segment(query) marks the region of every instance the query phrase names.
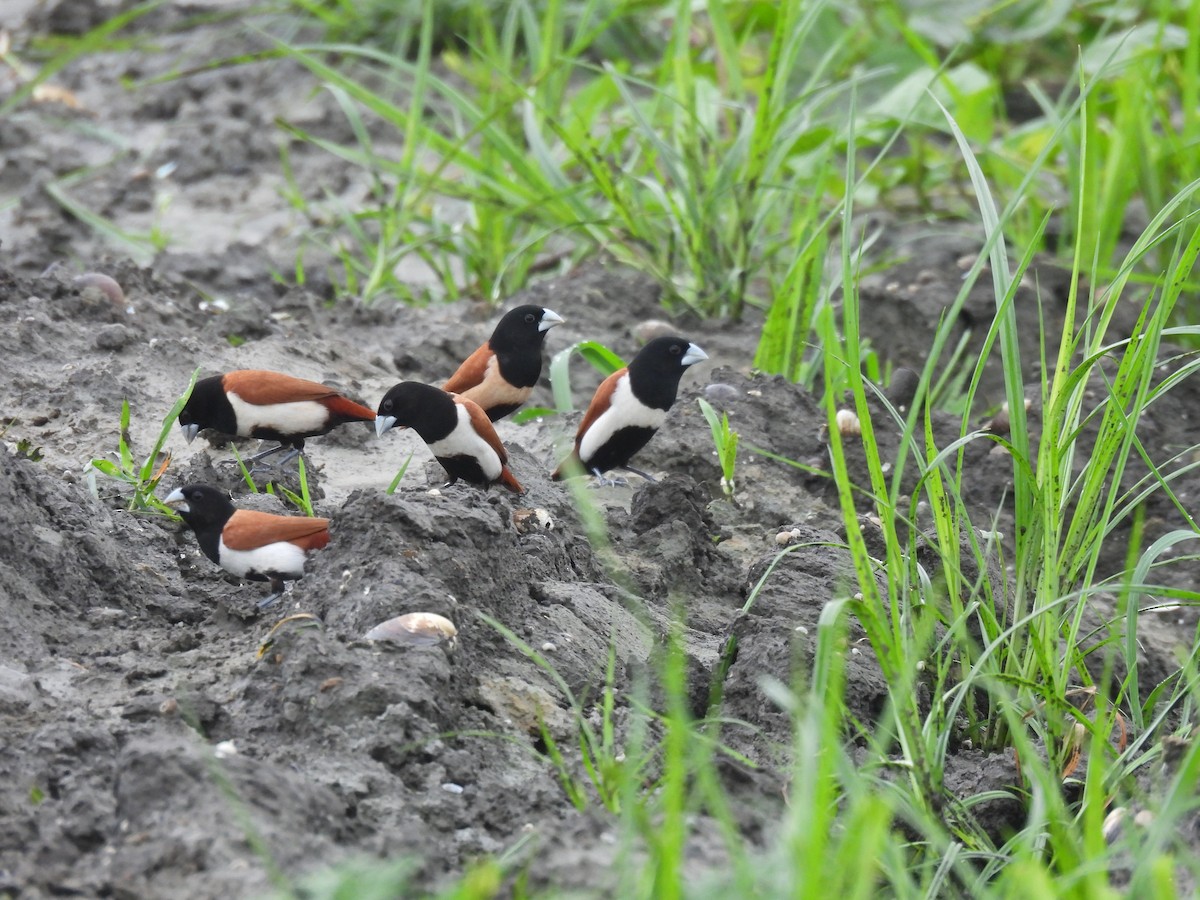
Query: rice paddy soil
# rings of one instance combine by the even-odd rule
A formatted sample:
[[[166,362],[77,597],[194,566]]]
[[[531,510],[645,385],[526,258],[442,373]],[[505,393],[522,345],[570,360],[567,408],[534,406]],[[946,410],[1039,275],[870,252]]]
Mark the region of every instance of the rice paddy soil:
[[[333,519],[333,540],[275,609],[257,610],[263,586],[228,580],[174,522],[125,510],[127,490],[101,475],[89,489],[89,461],[115,455],[122,399],[131,403],[130,445],[139,464],[194,369],[270,368],[331,383],[370,406],[403,378],[440,382],[489,333],[498,311],[475,302],[418,308],[332,304],[316,264],[304,289],[281,287],[307,224],[284,200],[276,116],[332,137],[347,136],[335,102],[284,61],[215,70],[130,89],[121,86],[239,51],[226,20],[175,30],[190,13],[229,9],[217,3],[165,7],[138,22],[130,48],[80,59],[55,78],[80,104],[27,103],[5,118],[0,145],[0,229],[0,613],[0,896],[247,897],[351,859],[413,860],[415,884],[434,889],[483,856],[506,854],[532,887],[605,896],[617,879],[617,823],[595,800],[581,813],[569,801],[548,758],[541,728],[569,749],[578,727],[561,686],[482,616],[499,621],[548,661],[595,719],[610,645],[614,647],[618,737],[627,737],[632,714],[625,692],[657,664],[675,608],[683,612],[692,709],[729,719],[721,740],[750,760],[720,765],[738,822],[752,846],[767,846],[788,796],[789,719],[762,690],[766,676],[788,683],[810,660],[823,605],[854,590],[832,480],[756,455],[755,447],[826,469],[825,411],[806,389],[750,371],[760,325],[667,316],[653,281],[599,259],[547,279],[504,303],[539,302],[568,320],[548,336],[549,353],[582,339],[599,340],[627,357],[662,321],[705,348],[712,361],[689,370],[667,423],[636,461],[660,480],[594,490],[618,565],[607,567],[587,539],[568,490],[548,477],[579,416],[499,426],[526,496],[443,484],[440,470],[414,436],[349,426],[310,442],[307,458],[317,514]],[[921,368],[935,328],[981,243],[969,226],[907,223],[880,217],[887,268],[863,279],[867,335],[890,365]],[[162,491],[199,480],[230,488],[240,504],[287,512],[274,498],[249,494],[224,444],[186,443],[173,427]],[[157,224],[171,240],[143,266],[106,244],[46,192],[45,185],[87,166],[94,172],[71,189],[77,200],[132,232]],[[1006,533],[1009,463],[982,440],[969,445],[966,493],[981,526]],[[1196,443],[1197,385],[1183,384],[1147,415],[1141,439],[1158,460]],[[402,648],[361,639],[374,624],[411,611],[442,613],[458,625],[458,648]],[[953,751],[946,784],[962,797],[1018,783],[1013,757],[960,746]],[[853,627],[845,650],[851,714],[868,727],[882,714],[886,688],[869,648]],[[1062,324],[1063,272],[1046,260],[1017,301],[1033,349],[1041,315],[1052,335]],[[1144,615],[1140,627],[1146,672],[1171,672],[1176,645],[1195,631],[1191,611]],[[727,412],[742,441],[733,500],[726,499],[699,396]],[[37,31],[85,29],[111,12],[96,0],[61,0],[5,25]],[[293,145],[296,178],[352,200],[364,187],[333,157]],[[698,816],[689,850],[697,881],[721,869],[725,851],[717,824]],[[1183,523],[1168,502],[1151,499],[1143,544]],[[998,835],[1023,812],[1016,797],[975,809]],[[993,300],[986,279],[974,291],[960,328],[990,321]],[[84,272],[105,272],[124,288],[125,305],[73,280]],[[736,637],[719,710],[708,707],[712,682],[730,637]],[[600,377],[581,362],[572,368],[577,406],[584,404]],[[747,612],[746,599],[782,549],[782,532],[796,548],[779,562]],[[958,417],[934,413],[939,441],[959,436]],[[1194,470],[1173,483],[1185,503],[1200,490]],[[984,396],[1002,401],[999,368],[987,371]],[[888,453],[899,443],[882,411],[876,424]],[[384,490],[411,451],[414,462],[393,496]],[[1113,570],[1123,565],[1124,534],[1113,534]],[[543,510],[550,524],[527,525],[522,509]],[[552,405],[545,378],[532,402]],[[1033,427],[1041,398],[1031,385]],[[1001,563],[981,576],[1003,581]]]

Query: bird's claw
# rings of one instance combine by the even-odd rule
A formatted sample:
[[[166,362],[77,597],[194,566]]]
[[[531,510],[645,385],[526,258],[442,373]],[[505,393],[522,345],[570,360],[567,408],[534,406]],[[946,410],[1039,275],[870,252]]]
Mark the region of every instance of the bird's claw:
[[[625,487],[628,486],[628,481],[624,478],[614,476],[610,477],[598,472],[592,472],[595,479],[590,486],[596,489],[608,487],[609,488]]]

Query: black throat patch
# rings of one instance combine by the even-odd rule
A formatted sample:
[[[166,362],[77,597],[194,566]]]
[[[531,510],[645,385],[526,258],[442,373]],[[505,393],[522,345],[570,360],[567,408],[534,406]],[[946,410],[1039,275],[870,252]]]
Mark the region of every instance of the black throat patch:
[[[214,429],[224,434],[237,435],[237,423],[235,413],[225,393],[222,382],[223,376],[218,375],[202,379],[196,382],[188,402],[181,412],[179,419],[182,425],[194,424],[203,429]]]

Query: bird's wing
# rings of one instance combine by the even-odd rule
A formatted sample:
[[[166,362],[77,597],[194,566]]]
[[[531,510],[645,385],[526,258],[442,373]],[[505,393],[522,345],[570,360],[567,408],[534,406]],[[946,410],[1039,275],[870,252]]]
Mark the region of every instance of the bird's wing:
[[[454,401],[467,409],[471,425],[479,436],[495,451],[502,465],[507,466],[507,453],[494,427],[486,414],[480,406],[473,401],[463,397],[455,397]]]
[[[442,386],[443,390],[453,393],[461,393],[482,383],[486,374],[489,363],[495,354],[486,342],[476,350],[463,362],[455,373]]]
[[[275,372],[260,370],[242,370],[225,374],[222,385],[227,392],[235,393],[245,402],[261,406],[300,401],[318,401],[337,395],[337,391],[323,384]]]
[[[329,540],[328,519],[323,518],[296,516],[281,516],[253,510],[242,510],[236,511],[226,524],[221,535],[223,543],[231,550],[248,551],[273,543],[284,541],[292,543],[304,550],[313,550],[325,547]]]
[[[577,433],[574,446],[578,453],[583,437],[600,416],[604,414],[610,407],[612,397],[620,380],[628,374],[628,368],[622,368],[606,378],[597,389],[581,422]]]

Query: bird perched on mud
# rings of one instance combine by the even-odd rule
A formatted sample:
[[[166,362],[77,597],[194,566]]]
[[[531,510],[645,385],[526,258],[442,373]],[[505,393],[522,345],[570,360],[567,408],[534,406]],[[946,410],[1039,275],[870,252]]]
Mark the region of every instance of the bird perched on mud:
[[[502,317],[489,339],[469,356],[443,386],[443,390],[463,396],[477,403],[493,422],[511,414],[527,400],[541,375],[543,346],[547,331],[565,320],[551,310],[533,305],[524,305],[514,308]]]
[[[451,484],[460,479],[486,487],[498,482],[516,493],[525,492],[507,466],[507,453],[488,417],[478,404],[463,396],[452,394],[433,386],[410,381],[400,383],[389,390],[380,403],[376,420],[376,432],[381,436],[393,427],[411,427],[417,432],[446,471]]]
[[[270,582],[272,593],[257,604],[262,608],[269,606],[282,595],[285,581],[300,578],[304,573],[305,560],[310,551],[324,548],[329,542],[329,520],[325,518],[277,515],[251,510],[237,509],[225,493],[209,485],[194,484],[175,489],[163,502],[177,510],[185,522],[195,533],[202,552],[217,565],[239,578]]]
[[[596,391],[577,432],[572,453],[551,475],[556,481],[576,473],[571,470],[591,472],[603,483],[606,471],[615,468],[624,468],[634,472],[627,463],[651,438],[663,422],[677,395],[679,383],[685,368],[709,358],[698,346],[681,337],[665,336],[653,339],[642,348],[629,365],[606,378]]]
[[[248,458],[247,462],[259,460],[288,448],[290,452],[278,461],[282,465],[302,452],[306,438],[325,434],[341,424],[357,421],[372,422],[376,415],[368,408],[348,399],[334,389],[322,384],[271,371],[259,370],[240,370],[198,380],[178,419],[189,444],[201,429],[210,428],[230,435],[280,441],[280,445]]]

